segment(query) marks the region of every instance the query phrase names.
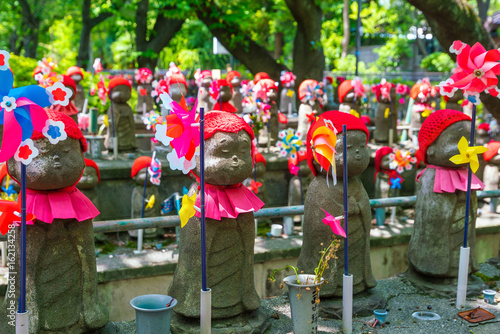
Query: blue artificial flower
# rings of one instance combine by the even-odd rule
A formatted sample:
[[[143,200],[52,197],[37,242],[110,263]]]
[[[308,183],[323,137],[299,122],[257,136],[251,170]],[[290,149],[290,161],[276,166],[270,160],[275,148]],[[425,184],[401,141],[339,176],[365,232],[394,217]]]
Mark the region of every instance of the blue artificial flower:
[[[47,134],[54,139],[55,139],[61,136],[61,132],[58,126],[49,125],[49,130],[48,128]]]

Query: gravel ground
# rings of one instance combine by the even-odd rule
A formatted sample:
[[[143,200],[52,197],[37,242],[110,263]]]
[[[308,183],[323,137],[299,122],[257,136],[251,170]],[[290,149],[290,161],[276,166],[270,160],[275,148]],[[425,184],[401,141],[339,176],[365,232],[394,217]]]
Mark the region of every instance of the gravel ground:
[[[500,334],[500,304],[492,305],[488,304],[479,298],[471,298],[467,300],[466,310],[474,309],[478,306],[494,314],[497,318],[478,324],[472,324],[464,320],[457,315],[458,311],[454,305],[455,299],[437,298],[428,296],[417,290],[403,278],[395,277],[378,281],[378,287],[389,301],[387,307],[389,311],[384,328],[375,328],[369,327],[368,323],[373,317],[353,318],[353,333],[392,334],[410,333],[415,334],[460,334],[464,333],[487,334]],[[273,334],[284,334],[293,333],[289,304],[286,290],[284,295],[263,300],[263,305],[271,315],[272,328],[266,333]],[[342,321],[319,318],[318,333],[342,333]],[[412,313],[418,311],[429,311],[434,312],[441,316],[441,320],[425,321],[412,317]],[[500,275],[500,269],[492,270],[491,266],[486,266],[490,274]],[[497,292],[497,299],[500,297]]]

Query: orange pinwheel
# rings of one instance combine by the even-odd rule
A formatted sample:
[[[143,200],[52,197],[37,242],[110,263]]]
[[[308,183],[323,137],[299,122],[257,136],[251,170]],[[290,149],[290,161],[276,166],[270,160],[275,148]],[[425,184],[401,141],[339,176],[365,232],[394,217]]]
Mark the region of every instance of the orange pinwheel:
[[[19,196],[17,201],[0,200],[0,234],[5,235],[13,224],[13,222],[21,222],[21,202],[20,200],[21,196]],[[27,213],[26,216],[26,220],[29,221],[35,219],[34,215]]]
[[[332,168],[332,174],[334,175],[334,179],[336,178],[335,163],[335,154],[336,152],[335,147],[337,139],[336,135],[337,131],[330,121],[320,117],[312,126],[311,130],[312,134],[311,142],[309,144],[311,146],[315,160],[321,165],[321,167],[328,171],[331,164]]]

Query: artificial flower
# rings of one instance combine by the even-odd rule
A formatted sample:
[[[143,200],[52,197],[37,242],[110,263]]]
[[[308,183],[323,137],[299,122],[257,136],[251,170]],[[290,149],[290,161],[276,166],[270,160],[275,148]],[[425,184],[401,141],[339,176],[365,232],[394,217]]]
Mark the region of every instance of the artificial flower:
[[[54,84],[46,88],[47,94],[49,94],[49,99],[51,103],[52,104],[57,105],[66,106],[69,104],[71,96],[73,95],[73,93],[71,89],[66,87],[60,82],[55,82]]]
[[[4,50],[0,50],[0,70],[5,70],[9,69],[9,65],[10,53]]]
[[[277,147],[280,148],[280,156],[285,156],[295,153],[300,150],[303,143],[300,139],[300,133],[296,133],[294,129],[284,130],[280,131],[278,136],[280,140],[277,143]]]
[[[260,182],[256,182],[255,180],[251,180],[250,186],[247,187],[248,189],[256,194],[258,194],[258,188],[262,186],[262,183]]]
[[[65,124],[61,121],[55,121],[51,119],[47,119],[45,127],[42,130],[42,134],[48,139],[50,143],[54,145],[61,141],[65,140],[67,138],[67,134],[65,130]]]
[[[36,157],[39,153],[38,149],[34,146],[33,140],[29,138],[22,142],[21,143],[18,148],[14,155],[14,159],[19,162],[21,162],[25,165],[27,165],[31,163],[32,159]]]
[[[95,58],[93,65],[93,69],[95,74],[96,74],[100,73],[103,69],[100,58]]]

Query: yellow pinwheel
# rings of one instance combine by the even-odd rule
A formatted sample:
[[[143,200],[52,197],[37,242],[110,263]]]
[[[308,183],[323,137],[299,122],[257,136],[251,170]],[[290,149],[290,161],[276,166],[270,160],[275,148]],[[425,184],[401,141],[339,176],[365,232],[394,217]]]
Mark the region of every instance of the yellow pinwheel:
[[[145,202],[147,202],[147,205],[145,207],[146,209],[150,209],[154,206],[155,202],[155,195],[153,195],[155,194],[151,195],[149,199]]]
[[[187,194],[184,195],[182,199],[182,206],[180,210],[179,209],[179,214],[181,222],[181,227],[184,227],[187,223],[190,218],[194,216],[196,211],[194,207],[196,199],[196,194],[195,192],[192,196],[188,196]]]
[[[477,155],[486,152],[488,149],[482,146],[477,146],[469,147],[467,139],[463,136],[458,143],[458,147],[460,154],[452,156],[449,160],[456,164],[461,164],[470,163],[470,166],[473,173],[475,173],[479,167],[479,163]]]

